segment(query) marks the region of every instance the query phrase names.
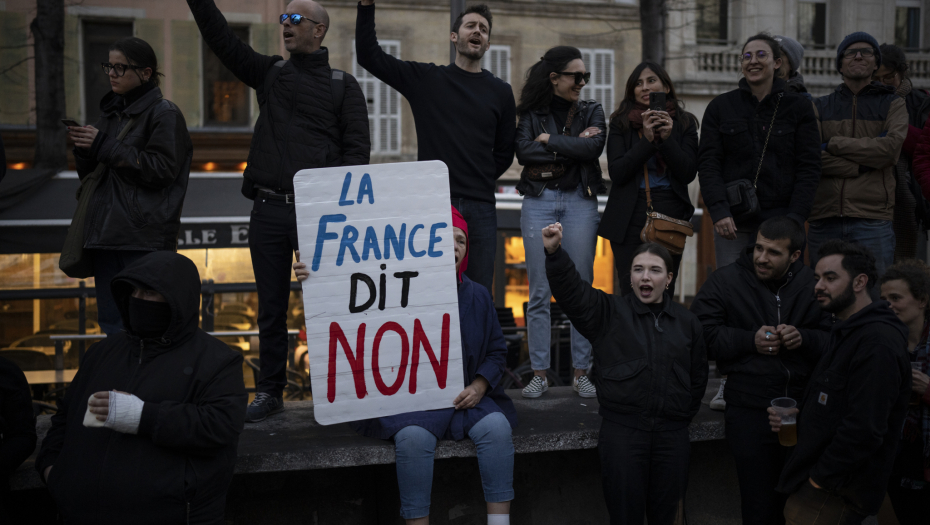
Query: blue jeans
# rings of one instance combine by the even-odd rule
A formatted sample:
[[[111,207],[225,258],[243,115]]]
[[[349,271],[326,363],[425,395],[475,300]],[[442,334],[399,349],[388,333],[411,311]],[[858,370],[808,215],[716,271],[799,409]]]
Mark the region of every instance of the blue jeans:
[[[893,226],[893,221],[843,217],[833,217],[824,219],[809,221],[808,243],[810,251],[811,268],[815,268],[819,258],[819,251],[822,244],[826,241],[832,239],[841,239],[845,241],[858,243],[871,251],[876,261],[876,268],[879,278],[883,275],[887,268],[893,264],[896,241]],[[873,286],[873,290],[878,290],[878,286]],[[878,283],[869,283],[873,285]]]
[[[394,435],[397,472],[401,503],[401,518],[413,519],[429,516],[434,456],[437,440],[435,435],[421,427],[413,425],[403,428]],[[475,444],[484,493],[486,502],[506,502],[514,499],[513,478],[514,450],[509,422],[503,414],[498,412],[490,414],[479,421],[468,433],[469,437]]]
[[[729,265],[737,261],[745,248],[751,244],[755,244],[757,237],[758,227],[750,229],[746,226],[741,229],[737,225],[736,240],[726,240],[714,231],[714,242],[716,269]]]
[[[460,198],[452,198],[451,203],[462,215],[468,225],[468,264],[465,274],[473,281],[486,287],[493,296],[494,267],[497,243],[497,217],[495,204],[486,202]]]
[[[120,312],[112,295],[110,284],[112,279],[124,269],[135,261],[152,252],[148,251],[94,249],[93,254],[93,260],[98,322],[103,332],[109,336],[120,333],[124,328]]]
[[[551,293],[545,267],[546,257],[540,231],[551,223],[560,222],[563,228],[562,246],[571,257],[582,279],[589,284],[593,279],[593,265],[597,241],[597,231],[600,219],[597,208],[597,200],[583,198],[583,188],[579,185],[575,190],[565,193],[560,190],[546,189],[540,197],[524,197],[522,206],[521,223],[529,285],[529,302],[527,310],[528,343],[531,365],[534,370],[546,370],[550,368],[550,339],[551,333],[550,310]],[[592,348],[590,343],[572,327],[571,334],[572,363],[575,369],[586,369],[591,366]]]

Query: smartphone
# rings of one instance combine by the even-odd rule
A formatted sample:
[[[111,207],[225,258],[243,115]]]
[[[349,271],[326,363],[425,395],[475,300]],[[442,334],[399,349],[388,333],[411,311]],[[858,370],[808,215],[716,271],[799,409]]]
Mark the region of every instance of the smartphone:
[[[650,102],[649,103],[649,108],[654,111],[666,111],[666,92],[651,92],[649,95]]]
[[[62,119],[61,122],[65,125],[71,127],[81,127],[81,123],[80,125],[76,120],[65,118],[67,119]]]

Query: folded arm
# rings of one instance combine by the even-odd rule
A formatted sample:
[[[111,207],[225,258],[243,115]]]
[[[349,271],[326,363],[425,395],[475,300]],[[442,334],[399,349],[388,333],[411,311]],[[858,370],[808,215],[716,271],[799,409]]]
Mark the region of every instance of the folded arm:
[[[595,104],[591,117],[587,127],[595,127],[601,130],[599,134],[589,137],[579,137],[568,135],[550,135],[548,142],[548,149],[576,160],[587,161],[598,159],[603,151],[606,141],[606,128],[604,112],[601,104]]]
[[[876,169],[883,169],[894,165],[897,161],[905,138],[907,134],[908,117],[904,99],[897,98],[891,102],[884,126],[885,136],[856,138],[833,136],[827,142],[826,151],[835,156],[841,157],[856,164],[867,166]]]

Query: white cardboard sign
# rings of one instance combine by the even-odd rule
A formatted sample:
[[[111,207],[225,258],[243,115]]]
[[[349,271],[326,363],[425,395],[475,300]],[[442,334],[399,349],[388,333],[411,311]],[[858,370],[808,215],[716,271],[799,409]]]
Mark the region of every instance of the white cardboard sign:
[[[417,411],[452,407],[453,399],[464,389],[448,170],[442,161],[419,162],[301,170],[294,177],[297,226],[301,260],[307,264],[311,276],[302,283],[315,418],[324,425]]]

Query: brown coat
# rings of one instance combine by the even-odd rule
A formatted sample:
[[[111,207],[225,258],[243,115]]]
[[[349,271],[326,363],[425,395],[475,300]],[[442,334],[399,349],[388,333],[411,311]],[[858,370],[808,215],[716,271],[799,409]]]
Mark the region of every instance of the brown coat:
[[[850,217],[891,221],[893,217],[896,181],[893,171],[907,133],[908,115],[904,100],[896,95],[892,89],[873,83],[855,95],[842,83],[834,92],[815,101],[823,143],[827,144],[822,154],[822,169],[820,182],[809,219],[814,220],[835,217]]]

